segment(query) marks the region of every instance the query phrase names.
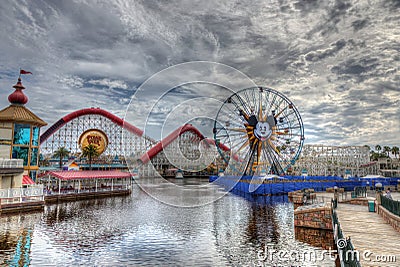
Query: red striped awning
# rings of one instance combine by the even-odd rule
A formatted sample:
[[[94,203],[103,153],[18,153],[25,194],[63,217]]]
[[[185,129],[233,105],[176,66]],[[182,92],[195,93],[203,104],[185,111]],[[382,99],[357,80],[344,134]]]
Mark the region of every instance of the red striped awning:
[[[127,172],[123,172],[118,170],[111,170],[109,171],[50,171],[46,174],[48,174],[61,180],[70,180],[91,179],[109,179],[126,178],[130,178],[132,177],[131,173]]]
[[[27,175],[23,175],[23,177],[22,184],[25,185],[31,185],[36,183]]]

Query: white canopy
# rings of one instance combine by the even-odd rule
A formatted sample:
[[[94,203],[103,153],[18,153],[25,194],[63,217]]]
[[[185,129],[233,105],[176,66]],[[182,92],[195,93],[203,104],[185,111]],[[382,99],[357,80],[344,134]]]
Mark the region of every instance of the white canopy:
[[[368,175],[364,176],[359,178],[386,178],[386,177],[379,175]]]
[[[286,179],[286,178],[278,176],[278,175],[273,174],[269,174],[267,175],[258,177],[261,179],[264,180],[281,179]]]

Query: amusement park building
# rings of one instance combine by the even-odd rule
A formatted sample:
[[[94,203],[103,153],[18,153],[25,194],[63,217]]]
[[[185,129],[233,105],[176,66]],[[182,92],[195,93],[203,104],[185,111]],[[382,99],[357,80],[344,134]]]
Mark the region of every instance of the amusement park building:
[[[207,169],[208,173],[215,172],[226,167],[226,163],[222,162],[217,151],[214,140],[205,138],[194,126],[186,123],[158,142],[145,135],[143,131],[124,120],[103,109],[97,108],[85,108],[68,114],[57,121],[52,125],[39,137],[40,127],[47,124],[26,108],[27,97],[22,93],[23,88],[20,78],[14,87],[16,91],[8,97],[12,105],[0,111],[1,135],[0,153],[2,158],[9,160],[13,158],[23,158],[23,170],[20,165],[17,172],[21,178],[23,171],[35,181],[38,167],[44,171],[51,169],[58,168],[59,159],[54,159],[54,153],[62,146],[70,152],[69,157],[61,159],[62,163],[78,162],[81,169],[89,168],[88,159],[82,156],[82,147],[92,143],[101,146],[101,155],[97,157],[93,165],[97,169],[127,169],[127,165],[141,176],[153,176],[157,173],[164,175],[172,169],[180,169],[195,174]],[[342,146],[304,145],[299,158],[289,171],[296,176],[306,172],[309,175],[321,175],[360,176],[377,173],[379,166],[370,163],[368,148],[361,146]],[[219,141],[218,151],[229,154],[229,148]],[[233,153],[231,160],[241,161],[237,155]],[[22,181],[12,185],[8,182],[9,186],[21,186]],[[285,131],[278,133],[284,135]]]
[[[40,127],[45,126],[45,122],[24,106],[28,101],[27,96],[21,91],[25,89],[19,77],[17,84],[13,86],[15,90],[8,98],[10,105],[0,111],[0,157],[2,163],[0,185],[0,189],[18,188],[25,184],[32,184],[32,180],[36,180],[37,172],[39,168],[38,163],[40,142],[39,144]]]
[[[377,169],[369,168],[370,158],[370,153],[368,148],[364,146],[338,146],[314,145],[308,144],[310,145],[304,145],[301,156],[294,166],[294,173],[298,174],[305,173],[309,175],[333,175],[346,177],[351,176],[363,176],[369,174],[376,174]]]
[[[43,160],[49,162],[56,150],[60,147],[65,147],[76,160],[83,166],[87,163],[86,159],[81,157],[81,147],[80,140],[82,135],[89,131],[95,131],[102,132],[107,138],[106,146],[103,153],[96,161],[94,166],[108,166],[107,168],[112,169],[119,168],[122,162],[124,162],[135,171],[137,170],[141,176],[153,176],[157,173],[164,174],[170,169],[175,168],[196,172],[208,166],[204,162],[212,162],[215,153],[214,144],[203,136],[196,128],[191,125],[187,124],[175,130],[165,138],[158,142],[144,135],[143,131],[105,110],[98,108],[88,108],[76,111],[65,116],[47,129],[40,137]],[[66,158],[62,161],[67,162],[69,158]],[[119,162],[114,162],[117,157]],[[208,159],[201,158],[200,155],[207,158]]]
[[[369,174],[378,174],[387,177],[400,177],[400,160],[397,158],[388,158],[384,157],[386,158],[380,158],[379,157],[377,161],[370,162],[364,166],[361,167],[370,170]]]

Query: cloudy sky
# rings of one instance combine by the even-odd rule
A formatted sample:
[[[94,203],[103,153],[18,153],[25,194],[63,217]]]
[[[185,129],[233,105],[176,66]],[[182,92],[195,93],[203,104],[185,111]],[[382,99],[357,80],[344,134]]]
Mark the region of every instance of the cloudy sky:
[[[133,1],[127,0],[107,1],[103,0],[27,1],[2,0],[0,4],[0,67],[1,107],[8,106],[8,97],[18,76],[19,68],[32,71],[34,75],[23,75],[23,80],[29,100],[27,106],[51,125],[61,117],[75,110],[87,107],[101,107],[123,118],[127,109],[131,112],[126,119],[141,128],[144,126],[143,115],[138,115],[146,103],[144,90],[134,107],[128,106],[134,93],[153,75],[177,64],[194,61],[212,61],[234,68],[244,75],[237,80],[217,72],[210,76],[218,80],[228,80],[238,87],[251,83],[245,77],[258,85],[271,87],[287,96],[295,104],[303,119],[307,144],[321,143],[331,145],[400,145],[400,0],[389,0],[283,1],[204,1]],[[197,91],[192,88],[201,88],[202,96],[214,96],[221,101],[227,93],[218,86],[206,85],[194,86],[189,84],[177,89],[172,90],[168,96],[161,99],[152,111],[156,113],[170,112],[172,107]],[[164,125],[165,117],[151,119],[151,126]],[[190,76],[185,68],[181,75]]]

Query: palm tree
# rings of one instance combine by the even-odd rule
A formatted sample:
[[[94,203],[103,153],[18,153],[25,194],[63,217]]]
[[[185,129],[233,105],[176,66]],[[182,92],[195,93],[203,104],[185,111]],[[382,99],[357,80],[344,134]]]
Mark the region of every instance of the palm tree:
[[[389,158],[389,153],[391,152],[391,148],[388,146],[384,146],[383,148],[383,152],[387,153],[387,157]]]
[[[64,147],[59,147],[54,153],[54,157],[58,157],[59,159],[59,167],[61,170],[62,166],[62,162],[63,158],[69,155],[70,151]]]
[[[373,151],[371,151],[370,160],[373,161],[378,161],[379,155],[377,152]]]
[[[393,146],[391,150],[392,154],[394,154],[394,155],[396,159],[398,154],[399,156],[399,147],[395,146]]]
[[[379,152],[383,149],[382,148],[379,144],[375,146],[375,150],[379,151],[378,152],[379,155],[381,153]]]
[[[92,169],[92,158],[99,156],[99,154],[97,146],[93,145],[94,144],[89,144],[89,145],[83,148],[82,151],[82,156],[84,157],[88,157],[89,159],[89,167],[91,171]]]

